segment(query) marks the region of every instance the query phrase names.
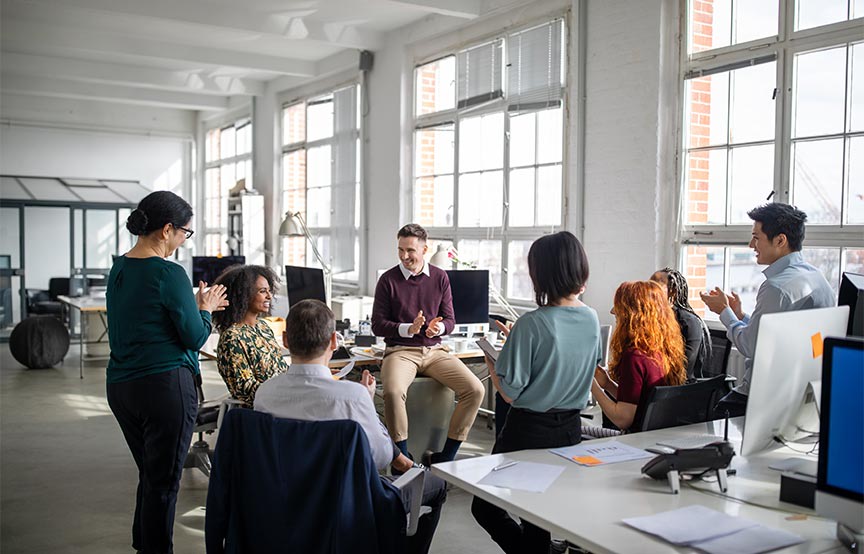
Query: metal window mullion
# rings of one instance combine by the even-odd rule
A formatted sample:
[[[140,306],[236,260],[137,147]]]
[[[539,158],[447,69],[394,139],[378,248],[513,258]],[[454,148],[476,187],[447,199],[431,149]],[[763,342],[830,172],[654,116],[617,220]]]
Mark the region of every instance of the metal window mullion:
[[[851,163],[849,152],[851,148],[851,140],[847,134],[851,131],[852,87],[852,48],[848,43],[845,48],[846,54],[845,94],[843,128],[844,133],[843,144],[842,177],[841,175],[840,223],[841,227],[845,223],[847,214],[849,188],[848,184],[850,176],[849,171]]]
[[[792,76],[794,64],[786,49],[782,48],[778,53],[775,82],[777,93],[775,112],[774,190],[775,196],[774,200],[783,203],[790,203],[792,195],[792,154],[791,150],[792,114]]]
[[[460,151],[461,129],[461,120],[457,117],[453,123],[453,132],[454,136],[453,141],[453,205],[453,218],[452,227],[458,231],[454,231],[454,236],[458,235],[460,211],[460,205],[459,196],[461,184],[460,167]],[[412,198],[412,204],[414,203]]]
[[[510,206],[510,183],[509,178],[510,174],[509,163],[510,141],[510,117],[506,110],[502,110],[503,124],[503,135],[502,146],[503,150],[502,157],[502,185],[503,189],[502,194],[503,203],[502,210],[502,224],[501,226],[502,234],[506,234],[509,228]],[[502,286],[504,280],[502,274]],[[502,265],[504,259],[502,256]]]

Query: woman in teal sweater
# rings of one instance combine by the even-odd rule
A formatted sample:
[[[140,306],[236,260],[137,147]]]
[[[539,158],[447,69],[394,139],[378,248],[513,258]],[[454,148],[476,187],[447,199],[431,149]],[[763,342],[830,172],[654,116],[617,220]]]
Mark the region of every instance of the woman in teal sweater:
[[[198,404],[195,376],[199,373],[197,353],[211,332],[211,312],[227,305],[224,287],[217,285],[205,291],[206,283],[199,283],[199,292],[196,296],[182,267],[166,259],[193,233],[188,227],[193,213],[190,204],[171,192],[159,191],[145,197],[127,219],[126,228],[139,239],[131,251],[116,259],[109,276],[106,300],[111,354],[107,369],[107,398],[140,472],[132,532],[132,545],[138,552],[160,554],[173,552],[173,520],[182,467],[191,440]]]

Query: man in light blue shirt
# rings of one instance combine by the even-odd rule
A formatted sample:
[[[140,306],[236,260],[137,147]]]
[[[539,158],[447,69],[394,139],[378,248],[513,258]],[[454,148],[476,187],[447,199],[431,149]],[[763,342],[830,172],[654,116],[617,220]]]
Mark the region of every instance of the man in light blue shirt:
[[[773,203],[760,206],[747,213],[754,222],[749,246],[756,252],[757,264],[769,264],[763,272],[766,278],[759,289],[753,314],[748,315],[742,311],[740,299],[736,293],[727,296],[719,287],[700,295],[702,300],[711,311],[720,315],[720,319],[727,329],[727,335],[745,359],[745,373],[739,385],[721,400],[721,410],[729,409],[729,416],[744,415],[751,377],[759,320],[763,314],[809,309],[831,307],[836,305],[835,293],[819,270],[804,261],[801,250],[805,234],[806,214],[792,206],[780,203]]]

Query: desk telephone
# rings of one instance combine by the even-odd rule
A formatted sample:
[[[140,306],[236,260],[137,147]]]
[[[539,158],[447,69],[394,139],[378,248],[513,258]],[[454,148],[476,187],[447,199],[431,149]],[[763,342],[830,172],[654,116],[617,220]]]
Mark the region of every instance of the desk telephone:
[[[727,492],[727,470],[735,453],[733,446],[728,441],[728,413],[727,415],[723,440],[698,448],[678,449],[670,453],[662,453],[650,460],[642,467],[641,472],[655,479],[668,479],[672,494],[678,494],[680,490],[680,474],[693,475],[714,471],[718,479],[718,484],[722,492]],[[651,448],[647,450],[657,452]]]

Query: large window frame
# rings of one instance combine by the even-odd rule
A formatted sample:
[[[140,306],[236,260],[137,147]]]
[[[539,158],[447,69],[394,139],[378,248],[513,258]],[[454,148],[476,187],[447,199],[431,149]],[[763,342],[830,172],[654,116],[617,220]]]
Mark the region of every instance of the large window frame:
[[[528,287],[512,278],[512,273],[527,277],[527,248],[538,236],[566,229],[568,206],[568,121],[570,116],[567,103],[570,71],[570,49],[568,17],[563,15],[549,15],[530,23],[524,23],[449,49],[415,60],[414,68],[412,113],[413,121],[411,168],[410,207],[411,220],[423,224],[430,236],[429,247],[430,255],[435,253],[439,245],[456,246],[462,262],[476,264],[480,269],[490,269],[490,279],[513,305],[525,307],[535,306],[528,281]],[[459,65],[460,56],[484,46],[501,42],[501,91],[490,91],[483,96],[466,100],[455,85],[453,107],[418,115],[419,69],[452,57],[456,66],[454,73],[458,76],[465,69]],[[510,37],[549,25],[560,25],[560,96],[545,104],[534,97],[517,97],[508,82],[513,60],[508,59]],[[475,167],[466,170],[460,162],[461,142],[464,122],[502,115],[502,159],[500,167]],[[487,210],[500,210],[500,225],[460,225],[460,185],[471,179],[482,179],[482,173],[502,173],[502,196],[500,205],[488,205]],[[418,207],[419,181],[444,177],[452,180],[452,210],[443,222],[438,213],[433,224],[420,220]],[[435,131],[452,134],[452,169],[443,173],[420,173],[418,142],[425,139],[420,134]],[[518,171],[534,174],[531,224],[511,224],[511,214],[515,207],[511,202],[511,175]],[[560,109],[560,159],[544,162],[537,154],[540,116],[533,115]],[[533,120],[534,134],[532,139],[535,149],[532,161],[511,166],[510,150],[511,124],[519,116],[528,116]],[[561,173],[557,217],[550,223],[540,223],[542,206],[542,181],[538,176],[539,172],[551,168]],[[500,266],[483,260],[489,255],[482,246],[486,240],[500,243]]]
[[[235,188],[239,179],[245,179],[245,190],[254,190],[252,162],[253,152],[253,127],[251,117],[245,116],[234,119],[229,123],[213,126],[205,130],[204,166],[203,183],[201,195],[204,218],[198,218],[204,255],[211,256],[230,255],[232,250],[228,244],[229,218],[228,198],[231,190]],[[233,144],[227,148],[223,142],[226,135]],[[230,177],[229,182],[224,182],[226,177]]]
[[[689,53],[689,42],[681,48],[681,96],[680,159],[679,267],[686,271],[691,290],[691,301],[695,307],[703,308],[697,292],[707,287],[722,286],[717,282],[706,282],[704,260],[698,261],[708,250],[708,258],[723,254],[722,288],[728,292],[735,284],[735,278],[730,279],[730,259],[740,259],[750,239],[752,224],[748,221],[730,222],[730,179],[727,168],[724,223],[694,223],[690,221],[695,209],[688,188],[694,186],[688,179],[689,155],[701,148],[689,148],[690,110],[687,81],[709,75],[716,75],[767,63],[775,63],[775,104],[773,137],[753,144],[773,144],[773,184],[762,202],[772,201],[794,203],[794,187],[793,149],[796,142],[827,139],[834,135],[794,138],[793,131],[796,87],[794,70],[797,55],[847,45],[847,53],[853,44],[864,42],[864,19],[859,18],[798,30],[794,29],[796,1],[779,1],[776,35],[719,48]],[[864,245],[864,225],[846,223],[846,212],[849,195],[849,145],[844,146],[841,198],[842,210],[838,224],[822,224],[808,223],[804,255],[816,255],[824,249],[836,249],[839,253],[839,272],[825,272],[830,281],[847,269],[851,255],[858,256]],[[689,26],[691,1],[681,0],[682,37],[691,37]],[[864,130],[852,131],[846,119],[842,133],[835,135],[848,143],[854,137],[864,137]],[[847,93],[845,110],[849,111],[851,91]],[[729,140],[724,148],[733,149],[738,147]],[[847,65],[847,81],[852,73]],[[755,275],[755,283],[761,276]]]
[[[288,212],[300,211],[319,250],[333,270],[333,284],[347,290],[356,289],[359,285],[361,270],[360,244],[362,168],[360,136],[362,121],[360,105],[362,91],[359,80],[354,79],[311,94],[291,98],[280,105],[280,171],[279,200],[282,217]],[[321,267],[305,237],[280,237],[279,245],[282,264]],[[334,205],[333,196],[341,189],[353,187],[353,228],[337,239],[338,229],[332,225],[330,217],[339,217],[340,209]],[[329,151],[331,169],[327,184],[310,183],[309,151]],[[331,247],[334,240],[349,240],[353,242],[353,265],[353,269],[340,271]],[[327,132],[317,129],[313,134],[309,126],[310,107],[321,106],[327,103],[331,105],[330,119],[331,127]],[[312,198],[329,193],[330,214],[326,217],[309,217],[310,190]],[[353,88],[352,106],[336,108],[336,96]],[[340,146],[346,148],[353,141],[353,162],[350,155],[340,156],[337,151]],[[351,174],[351,168],[339,168],[340,163],[352,163],[353,169],[353,180],[342,182],[344,176]],[[353,109],[353,126],[347,125],[351,109]],[[296,156],[296,163],[289,159]]]

